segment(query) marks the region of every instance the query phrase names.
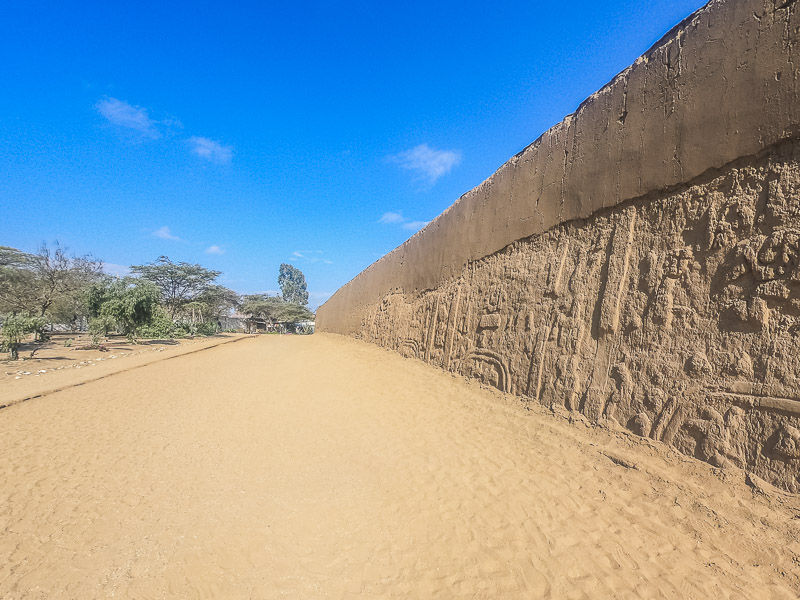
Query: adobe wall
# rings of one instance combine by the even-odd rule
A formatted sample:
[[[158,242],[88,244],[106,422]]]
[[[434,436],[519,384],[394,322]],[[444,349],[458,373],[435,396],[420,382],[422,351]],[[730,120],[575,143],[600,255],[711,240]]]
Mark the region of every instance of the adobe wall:
[[[800,492],[800,97],[799,79],[800,5],[793,0],[715,0],[683,22],[630,67],[474,190],[470,191],[413,238],[369,267],[336,293],[317,313],[317,329],[365,339],[559,410],[578,410],[593,420],[612,419],[636,433],[669,443],[684,453],[721,465],[735,463],[784,488]]]

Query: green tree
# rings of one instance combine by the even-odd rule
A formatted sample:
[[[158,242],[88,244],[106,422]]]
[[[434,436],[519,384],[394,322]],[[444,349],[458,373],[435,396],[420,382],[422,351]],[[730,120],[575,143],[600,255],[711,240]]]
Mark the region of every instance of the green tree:
[[[313,314],[306,308],[293,303],[288,302],[279,296],[272,296],[264,294],[244,295],[241,310],[248,316],[265,319],[274,323],[281,322],[295,322],[313,319]]]
[[[15,248],[4,246],[0,246],[0,268],[9,266],[17,268],[23,267],[29,264],[31,257],[31,255],[25,253]]]
[[[35,254],[28,254],[13,248],[0,247],[0,311],[5,312],[34,314],[40,317],[53,316],[63,317],[63,312],[70,312],[67,307],[80,310],[82,306],[81,298],[85,288],[100,277],[103,262],[88,255],[80,257],[67,255],[67,248],[56,245],[51,249],[44,243]]]
[[[281,321],[294,323],[304,321],[314,320],[314,314],[305,307],[290,303],[286,303],[286,305],[281,313]]]
[[[152,263],[132,266],[131,272],[156,285],[160,292],[161,301],[173,320],[178,316],[182,307],[187,304],[194,301],[211,287],[222,272],[207,269],[198,264],[192,264],[184,262],[174,263],[166,256],[162,256]]]
[[[86,304],[91,317],[90,328],[96,333],[102,326],[106,334],[112,322],[118,326],[131,342],[135,342],[140,328],[151,322],[157,309],[160,293],[156,285],[149,281],[129,277],[115,280],[108,278],[91,286],[86,295]]]
[[[210,285],[206,289],[196,296],[194,300],[186,305],[184,312],[191,311],[193,318],[193,323],[197,321],[197,316],[202,321],[208,321],[217,319],[228,314],[234,309],[238,308],[241,303],[241,299],[237,293],[223,286],[217,285]]]
[[[278,296],[272,296],[265,294],[244,295],[241,307],[241,311],[250,317],[259,318],[274,322],[278,321],[281,308],[286,303]]]
[[[281,295],[284,301],[303,307],[307,305],[309,296],[306,281],[304,275],[301,271],[292,265],[284,263],[279,266],[279,272],[278,283],[281,290]]]

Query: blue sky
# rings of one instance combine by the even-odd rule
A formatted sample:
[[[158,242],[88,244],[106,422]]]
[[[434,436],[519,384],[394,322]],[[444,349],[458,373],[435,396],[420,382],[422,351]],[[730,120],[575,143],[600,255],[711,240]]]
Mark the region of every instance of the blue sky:
[[[314,306],[386,252],[392,250],[611,79],[684,17],[705,3],[700,0],[609,0],[605,2],[365,2],[328,0],[303,2],[30,2],[4,3],[0,31],[0,242],[32,252],[42,242],[58,241],[77,254],[91,253],[115,267],[152,261],[161,254],[224,271],[220,282],[244,294],[277,289],[278,264],[289,261],[305,272]]]

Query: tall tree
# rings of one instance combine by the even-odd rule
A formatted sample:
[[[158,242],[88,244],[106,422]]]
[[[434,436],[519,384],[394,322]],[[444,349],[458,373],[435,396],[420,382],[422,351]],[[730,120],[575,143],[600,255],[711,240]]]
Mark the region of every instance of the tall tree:
[[[292,265],[284,263],[279,266],[279,273],[278,282],[283,300],[289,303],[304,307],[307,305],[309,296],[306,281],[304,275],[301,271]]]
[[[31,313],[41,317],[49,314],[54,305],[65,306],[80,306],[79,300],[85,288],[100,277],[103,262],[88,255],[79,257],[67,255],[67,249],[57,244],[51,249],[44,243],[35,254],[28,254],[12,248],[0,247],[0,311],[18,313]]]
[[[174,263],[166,256],[161,256],[154,262],[143,265],[131,266],[131,272],[137,274],[143,279],[154,283],[160,290],[162,302],[173,321],[184,305],[194,301],[211,287],[222,272],[207,269],[198,264],[192,264],[184,262]]]

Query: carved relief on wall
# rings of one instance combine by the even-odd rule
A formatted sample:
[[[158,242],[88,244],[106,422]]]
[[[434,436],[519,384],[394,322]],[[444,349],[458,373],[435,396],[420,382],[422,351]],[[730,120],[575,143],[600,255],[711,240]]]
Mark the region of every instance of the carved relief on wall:
[[[662,198],[642,200],[599,212],[585,221],[564,223],[541,235],[518,241],[500,252],[467,265],[459,276],[419,295],[391,294],[362,319],[363,336],[387,347],[542,404],[581,412],[592,420],[612,419],[635,433],[671,444],[681,451],[719,466],[734,465],[747,468],[783,488],[800,491],[800,186],[800,149],[784,146],[769,157],[731,167]]]

